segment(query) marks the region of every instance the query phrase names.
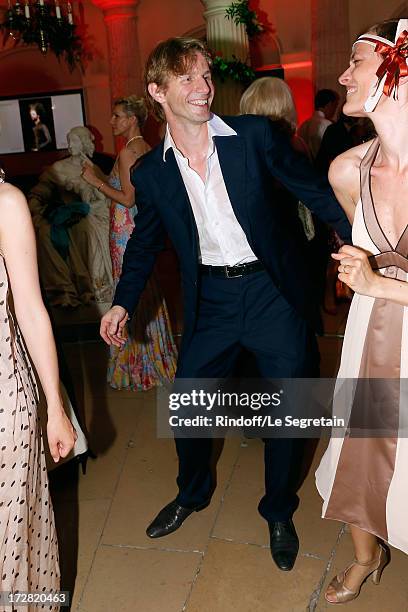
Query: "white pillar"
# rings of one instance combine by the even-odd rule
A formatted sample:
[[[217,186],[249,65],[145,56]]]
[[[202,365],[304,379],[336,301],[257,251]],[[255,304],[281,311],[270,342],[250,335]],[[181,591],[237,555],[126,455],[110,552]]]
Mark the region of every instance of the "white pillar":
[[[204,16],[206,20],[207,28],[207,43],[212,52],[217,53],[221,53],[223,58],[227,60],[233,59],[234,56],[241,61],[249,63],[249,45],[245,27],[243,24],[236,25],[233,20],[226,17],[226,9],[230,6],[231,2],[224,0],[202,0],[205,7]],[[239,113],[239,101],[244,88],[241,84],[229,79],[223,83],[215,78],[216,93],[213,108],[217,113],[234,115]]]

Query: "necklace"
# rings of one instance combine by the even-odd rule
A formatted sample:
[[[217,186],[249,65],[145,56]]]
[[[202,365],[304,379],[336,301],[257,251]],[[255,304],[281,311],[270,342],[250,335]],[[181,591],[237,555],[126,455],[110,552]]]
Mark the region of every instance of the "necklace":
[[[136,139],[140,139],[144,137],[141,135],[137,135],[128,140],[125,146],[125,148],[127,147],[129,143]]]

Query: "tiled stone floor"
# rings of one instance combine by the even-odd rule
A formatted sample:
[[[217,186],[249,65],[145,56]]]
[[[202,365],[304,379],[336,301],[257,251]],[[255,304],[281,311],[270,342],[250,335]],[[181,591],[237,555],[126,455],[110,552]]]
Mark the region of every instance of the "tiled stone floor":
[[[177,464],[173,441],[157,438],[155,430],[155,392],[137,393],[113,391],[105,383],[107,351],[101,342],[79,342],[64,345],[80,401],[84,407],[92,446],[99,456],[89,461],[86,475],[78,474],[73,466],[64,467],[53,478],[54,502],[60,540],[63,587],[73,590],[72,612],[280,612],[321,611],[329,608],[323,597],[324,588],[331,576],[352,559],[350,536],[339,523],[320,519],[321,502],[315,488],[313,474],[325,444],[319,444],[311,469],[300,491],[300,507],[294,518],[301,542],[300,553],[294,570],[288,573],[280,572],[272,562],[269,551],[267,526],[256,510],[263,488],[262,442],[255,440],[227,439],[218,464],[218,485],[210,507],[189,517],[181,529],[168,537],[153,541],[144,534],[146,526],[160,508],[174,496]],[[408,612],[408,559],[400,552],[392,550],[392,565],[386,569],[380,586],[366,583],[359,598],[347,606],[347,612]],[[323,376],[331,376],[335,370],[342,341],[335,335],[343,330],[345,310],[327,321],[326,330],[331,336],[320,340]]]

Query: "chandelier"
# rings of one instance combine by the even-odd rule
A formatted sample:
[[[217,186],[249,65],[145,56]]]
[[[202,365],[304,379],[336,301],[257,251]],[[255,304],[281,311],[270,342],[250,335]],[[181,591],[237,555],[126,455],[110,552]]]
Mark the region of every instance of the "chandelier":
[[[8,8],[4,20],[0,25],[4,33],[4,43],[11,39],[16,44],[36,45],[44,55],[50,49],[58,58],[63,57],[69,65],[72,70],[77,63],[81,63],[83,52],[82,39],[76,32],[73,16],[72,6],[70,1],[62,3],[58,0],[51,1],[39,0],[32,2],[25,0],[24,2],[8,0]]]

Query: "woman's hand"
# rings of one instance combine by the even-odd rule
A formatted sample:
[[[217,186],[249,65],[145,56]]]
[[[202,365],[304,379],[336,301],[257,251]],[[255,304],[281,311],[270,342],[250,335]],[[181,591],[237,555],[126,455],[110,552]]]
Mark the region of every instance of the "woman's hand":
[[[62,406],[52,409],[48,406],[47,437],[51,456],[56,463],[62,458],[66,457],[72,449],[77,438],[77,434]]]
[[[370,265],[367,254],[364,250],[350,245],[343,245],[338,253],[331,254],[333,259],[340,261],[338,278],[355,292],[359,294],[376,297],[378,285],[380,279],[378,275],[374,273]]]

